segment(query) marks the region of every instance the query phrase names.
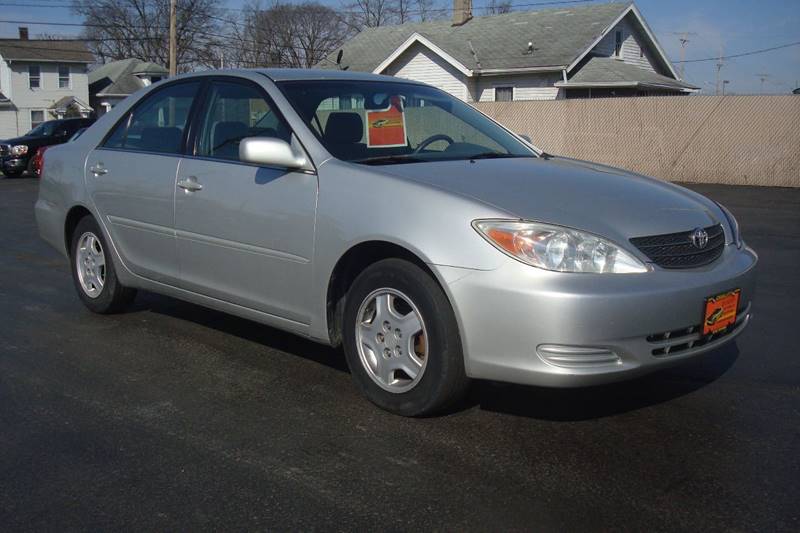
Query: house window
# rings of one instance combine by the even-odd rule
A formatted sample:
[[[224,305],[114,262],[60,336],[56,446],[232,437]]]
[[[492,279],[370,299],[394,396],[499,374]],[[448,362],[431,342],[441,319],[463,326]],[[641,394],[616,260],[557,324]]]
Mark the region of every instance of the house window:
[[[29,65],[29,89],[37,89],[41,87],[41,71],[39,65]]]
[[[71,87],[70,67],[66,65],[60,65],[58,68],[59,83],[58,87],[61,89],[67,89]]]
[[[513,101],[514,92],[514,88],[510,86],[505,87],[495,87],[495,102],[502,102]]]
[[[30,110],[31,125],[31,129],[35,128],[45,121],[44,112],[43,110]]]
[[[622,31],[616,31],[615,34],[615,54],[616,58],[621,56],[621,51],[623,39],[622,36]]]

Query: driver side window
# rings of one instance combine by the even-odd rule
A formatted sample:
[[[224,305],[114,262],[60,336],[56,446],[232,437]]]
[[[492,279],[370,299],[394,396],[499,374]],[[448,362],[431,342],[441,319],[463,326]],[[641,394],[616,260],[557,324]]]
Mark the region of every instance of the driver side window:
[[[200,156],[233,161],[239,161],[239,144],[242,139],[248,137],[274,137],[290,142],[291,129],[276,112],[271,103],[266,100],[259,89],[248,84],[232,82],[211,82],[207,100],[200,122],[202,126],[199,133],[195,155]]]

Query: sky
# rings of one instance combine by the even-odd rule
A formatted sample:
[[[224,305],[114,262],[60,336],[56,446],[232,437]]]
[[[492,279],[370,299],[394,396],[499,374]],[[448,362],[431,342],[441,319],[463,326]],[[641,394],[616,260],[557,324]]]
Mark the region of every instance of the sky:
[[[699,59],[724,55],[731,55],[800,41],[800,0],[637,0],[636,4],[671,60],[678,61],[681,55],[680,36],[676,33],[689,32],[685,53],[686,59]],[[800,45],[751,56],[725,60],[720,72],[720,79],[727,80],[726,92],[739,94],[768,93],[786,93],[800,86]],[[79,23],[81,19],[71,14],[68,0],[0,0],[0,20],[16,20],[42,22],[54,21]],[[686,64],[684,78],[708,93],[715,92],[716,60]],[[40,33],[75,35],[81,28],[28,24],[33,37]],[[16,37],[18,23],[0,22],[0,37]],[[242,8],[244,0],[220,1],[220,7],[235,10]],[[482,14],[481,8],[487,4],[488,0],[474,0],[476,16]],[[338,0],[319,0],[325,4],[338,7],[342,3]],[[541,0],[511,0],[513,5],[531,3]],[[438,0],[444,7],[451,3],[447,0]],[[531,7],[519,7],[518,11]]]

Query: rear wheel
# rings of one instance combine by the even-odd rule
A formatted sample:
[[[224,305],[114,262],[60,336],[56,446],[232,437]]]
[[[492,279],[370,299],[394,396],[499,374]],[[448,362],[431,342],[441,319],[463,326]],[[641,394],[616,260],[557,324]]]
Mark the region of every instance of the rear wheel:
[[[87,216],[79,221],[73,233],[71,243],[71,261],[73,280],[79,296],[85,305],[93,312],[107,314],[121,311],[133,301],[136,290],[122,286],[118,279],[105,241],[98,225],[92,217]]]
[[[373,264],[357,277],[347,295],[344,317],[344,343],[347,360],[356,385],[375,404],[391,412],[406,416],[421,416],[441,411],[460,399],[468,387],[469,381],[465,374],[460,340],[454,313],[442,289],[430,275],[415,264],[399,259],[387,259]]]

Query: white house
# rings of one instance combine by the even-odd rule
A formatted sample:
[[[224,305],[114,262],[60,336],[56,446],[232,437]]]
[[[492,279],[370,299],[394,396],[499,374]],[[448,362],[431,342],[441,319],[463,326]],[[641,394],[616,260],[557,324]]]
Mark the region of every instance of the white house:
[[[24,134],[41,122],[66,116],[88,116],[92,110],[89,106],[87,68],[95,59],[83,42],[63,40],[28,40],[27,28],[20,28],[20,39],[0,39],[0,138],[13,138]]]
[[[570,6],[473,18],[471,0],[454,0],[453,21],[436,21],[365,29],[328,56],[318,67],[331,69],[340,68],[392,75],[425,82],[440,88],[465,101],[499,101],[624,96],[687,94],[696,91],[696,87],[682,81],[635,5],[616,3]],[[336,61],[340,50],[343,58],[338,66]]]
[[[115,105],[126,97],[144,87],[168,77],[168,70],[162,66],[151,62],[147,62],[133,58],[110,62],[100,66],[89,73],[89,81],[90,103],[98,116],[107,112]]]

